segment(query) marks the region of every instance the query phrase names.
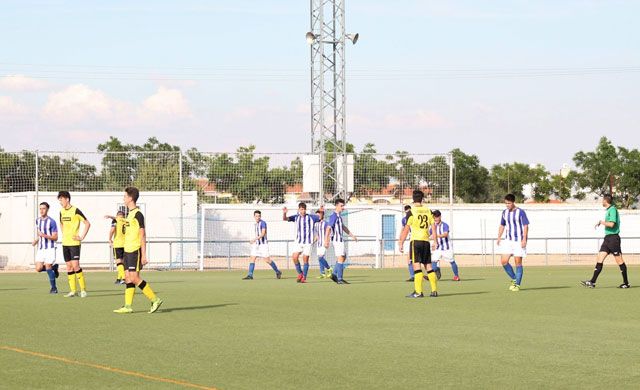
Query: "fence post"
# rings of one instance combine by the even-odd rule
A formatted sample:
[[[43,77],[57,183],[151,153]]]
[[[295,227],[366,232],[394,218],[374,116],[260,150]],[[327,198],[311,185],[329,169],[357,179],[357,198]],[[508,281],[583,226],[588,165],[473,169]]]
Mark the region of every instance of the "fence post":
[[[182,163],[183,156],[182,151],[180,148],[178,152],[179,162],[179,190],[180,212],[179,231],[180,237],[180,258],[181,268],[185,267],[184,266],[184,212],[183,189],[183,161]]]
[[[376,239],[376,243],[378,248],[377,252],[375,256],[375,269],[380,269],[381,267],[381,255],[383,248],[384,243],[384,239]]]
[[[567,263],[570,264],[571,264],[571,244],[570,225],[570,217],[567,217]]]
[[[231,241],[226,242],[228,243],[228,271],[231,271]]]
[[[205,238],[205,209],[202,207],[200,207],[201,216],[200,237],[201,248],[200,249],[200,258],[199,271],[203,271],[204,269],[204,259],[205,241],[204,236]]]
[[[173,262],[172,247],[173,242],[170,241],[169,244],[169,251],[170,255],[169,262],[169,268],[172,269],[173,267]]]
[[[495,241],[493,240],[491,240],[492,244],[492,266],[495,266]]]
[[[548,238],[545,238],[545,265],[547,266],[549,265],[548,260]]]
[[[289,258],[289,241],[287,241],[286,244],[286,253],[285,257],[287,266],[287,269],[290,269]]]

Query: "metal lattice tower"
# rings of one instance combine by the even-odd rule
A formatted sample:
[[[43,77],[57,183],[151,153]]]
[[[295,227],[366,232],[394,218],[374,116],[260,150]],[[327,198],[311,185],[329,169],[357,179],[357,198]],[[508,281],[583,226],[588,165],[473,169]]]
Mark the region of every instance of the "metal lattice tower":
[[[347,200],[347,163],[345,107],[345,40],[349,39],[355,44],[359,34],[345,35],[345,0],[310,0],[311,16],[311,30],[307,35],[307,41],[311,46],[311,152],[319,155],[320,164],[319,179],[319,202],[330,201],[339,197]]]

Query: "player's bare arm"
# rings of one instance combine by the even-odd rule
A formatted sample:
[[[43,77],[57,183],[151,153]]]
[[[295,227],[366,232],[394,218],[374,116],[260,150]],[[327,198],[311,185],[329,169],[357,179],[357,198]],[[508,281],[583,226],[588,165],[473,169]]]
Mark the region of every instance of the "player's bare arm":
[[[346,225],[343,225],[343,228],[344,232],[348,234],[354,241],[358,241],[358,238],[348,229]]]
[[[91,226],[90,222],[86,219],[84,219],[83,222],[84,226],[84,230],[82,235],[78,235],[74,236],[74,240],[79,241],[83,241],[88,233]]]
[[[408,235],[410,230],[410,226],[408,224],[406,225],[405,225],[398,240],[398,245],[400,253],[404,253],[404,247],[403,249],[404,243]]]
[[[528,233],[529,227],[528,225],[524,225],[523,232],[523,237],[521,242],[521,246],[522,248],[526,248],[528,239]]]
[[[325,230],[325,239],[324,244],[325,248],[329,248],[330,244],[331,228],[330,226],[327,226]]]
[[[146,253],[146,233],[145,228],[140,228],[139,234],[141,247],[140,246],[141,254],[141,262],[144,266],[145,265],[149,262],[148,261]]]
[[[500,225],[498,233],[498,236],[496,241],[498,246],[499,245],[500,245],[505,228],[503,225]]]
[[[283,221],[288,221],[288,219],[287,214],[288,210],[285,206],[283,209],[283,218],[282,216]]]

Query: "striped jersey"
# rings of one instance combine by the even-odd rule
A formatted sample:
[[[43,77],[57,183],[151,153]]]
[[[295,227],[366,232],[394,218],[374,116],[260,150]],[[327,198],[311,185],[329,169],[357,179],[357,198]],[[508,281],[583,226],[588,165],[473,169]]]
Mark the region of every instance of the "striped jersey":
[[[344,242],[343,235],[343,220],[340,214],[334,212],[330,217],[326,227],[332,228],[332,234],[331,241],[336,242]]]
[[[265,221],[261,220],[255,224],[254,227],[255,233],[255,237],[259,237],[262,233],[263,228],[265,231],[265,235],[261,238],[255,241],[259,245],[264,245],[268,243],[266,231],[267,227],[267,223]]]
[[[44,218],[40,217],[36,218],[36,227],[37,231],[46,235],[51,236],[55,232],[57,232],[57,225],[54,219],[48,216]],[[39,237],[38,246],[38,250],[46,249],[55,248],[55,241],[44,237]]]
[[[297,213],[296,215],[288,217],[288,222],[294,222],[296,226],[296,237],[295,242],[299,244],[313,244],[313,231],[314,223],[319,222],[319,216],[306,214],[303,216]]]
[[[317,238],[317,248],[324,247],[324,246],[326,227],[326,221],[322,220],[320,220],[314,224],[314,234]]]
[[[518,242],[522,241],[524,234],[524,227],[529,225],[529,221],[525,212],[525,211],[519,208],[515,208],[514,210],[505,209],[502,213],[501,218],[501,225],[505,227],[505,238],[509,240]]]
[[[449,232],[449,225],[444,222],[439,223],[441,224],[436,224],[430,227],[429,232],[430,236],[432,233],[432,228],[435,227],[436,229],[436,235],[441,235]],[[438,245],[438,249],[443,250],[452,250],[452,245],[450,242],[448,234],[447,237],[437,237]]]

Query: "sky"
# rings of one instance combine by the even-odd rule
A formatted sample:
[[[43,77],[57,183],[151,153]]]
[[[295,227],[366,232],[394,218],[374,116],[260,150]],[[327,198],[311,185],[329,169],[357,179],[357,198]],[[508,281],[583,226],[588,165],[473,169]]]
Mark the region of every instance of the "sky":
[[[308,152],[310,148],[309,86],[309,48],[303,36],[310,29],[309,0],[107,1],[4,0],[0,22],[0,147],[6,150],[92,151],[111,135],[129,143],[142,143],[152,135],[165,142],[209,152],[231,152],[239,146],[256,145],[258,152]],[[431,0],[346,0],[347,31],[361,34],[357,44],[347,46],[347,139],[359,150],[367,143],[374,143],[379,152],[441,153],[456,148],[478,156],[484,165],[511,162],[540,163],[555,172],[579,150],[593,150],[601,136],[607,136],[618,146],[640,148],[640,37],[637,26],[640,1],[610,0],[523,1]]]

